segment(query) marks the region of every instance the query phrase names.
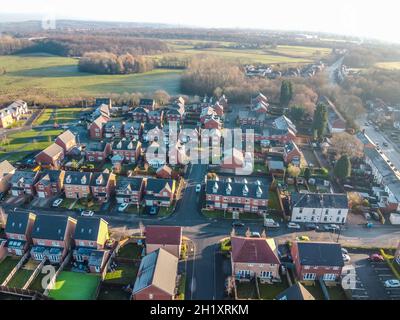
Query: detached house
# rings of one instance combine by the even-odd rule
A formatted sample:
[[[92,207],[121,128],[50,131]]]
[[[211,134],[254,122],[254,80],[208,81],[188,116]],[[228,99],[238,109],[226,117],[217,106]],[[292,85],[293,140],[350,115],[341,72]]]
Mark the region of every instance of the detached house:
[[[346,222],[347,216],[349,209],[348,199],[346,194],[326,194],[310,193],[304,194],[296,193],[292,193],[290,204],[292,211],[291,221],[296,222],[330,223],[339,223],[341,224]]]
[[[111,147],[110,143],[109,143],[103,141],[99,142],[93,142],[88,144],[86,148],[86,159],[87,161],[96,162],[101,162],[106,160],[107,156],[111,154]]]
[[[17,169],[6,160],[5,160],[0,163],[0,192],[5,192],[9,190],[10,186],[10,182],[12,177],[16,170]]]
[[[226,210],[230,212],[252,212],[260,214],[267,212],[268,204],[268,192],[269,186],[263,184],[259,181],[249,183],[246,179],[234,181],[231,177],[224,181],[214,180],[208,180],[206,184],[206,208],[213,210]]]
[[[62,147],[55,143],[54,143],[42,151],[37,155],[36,154],[35,160],[37,164],[53,169],[58,169],[62,166],[61,165],[64,158],[64,151]]]
[[[73,251],[73,256],[75,263],[82,264],[88,268],[91,273],[99,273],[103,271],[106,262],[109,256],[109,250],[105,250],[105,244],[109,239],[108,222],[107,222],[101,218],[85,217],[78,217],[76,226],[73,238],[74,238],[75,248]]]
[[[292,243],[291,253],[295,267],[297,276],[300,281],[314,281],[321,278],[326,282],[334,282],[338,281],[341,275],[344,264],[341,248],[341,245],[337,243],[321,242],[296,242],[298,241]]]
[[[103,203],[109,201],[112,194],[113,194],[115,187],[115,174],[111,173],[104,171],[105,172],[93,173],[90,184],[91,188],[91,192],[93,196],[98,202]]]
[[[87,198],[91,192],[90,188],[90,184],[92,173],[88,172],[84,172],[66,171],[64,178],[64,186],[65,194],[66,198],[73,199]]]
[[[174,196],[176,185],[175,180],[170,179],[166,179],[148,178],[147,181],[145,194],[144,198],[146,206],[160,206],[169,207],[172,203]]]
[[[147,226],[145,234],[146,238],[145,240],[146,244],[146,253],[148,254],[161,248],[167,251],[172,254],[179,259],[181,253],[182,239],[182,227],[174,226]]]
[[[77,146],[76,137],[69,129],[58,136],[55,141],[56,144],[63,148],[64,152],[64,154],[68,154],[71,150]]]
[[[5,228],[5,232],[7,240],[6,245],[7,250],[9,254],[20,256],[24,255],[30,244],[32,240],[31,236],[33,227],[36,217],[35,213],[17,212],[13,212],[8,215],[7,222]]]
[[[137,140],[123,139],[122,139],[118,141],[114,141],[112,145],[112,152],[113,156],[118,155],[120,155],[125,162],[130,163],[134,163],[138,160],[141,150],[141,142]]]
[[[128,203],[136,205],[140,204],[142,199],[145,186],[144,179],[140,177],[119,177],[117,181],[116,188],[116,199],[117,203]]]
[[[260,92],[256,97],[251,98],[251,105],[256,105],[257,103],[261,103],[268,104],[268,98]]]
[[[303,154],[301,150],[298,147],[295,142],[291,141],[289,141],[284,147],[284,152],[283,154],[285,163],[288,164],[290,163],[295,165],[300,166],[301,160],[303,158]]]
[[[249,280],[253,278],[257,278],[266,282],[276,282],[280,281],[279,269],[280,267],[280,261],[278,255],[277,247],[274,239],[265,237],[257,238],[233,236],[231,238],[232,251],[231,255],[232,273],[236,280]]]
[[[34,195],[35,191],[35,184],[38,180],[40,175],[38,171],[24,171],[16,170],[10,181],[11,185],[11,195],[13,196],[30,195]]]
[[[90,124],[89,129],[89,135],[91,139],[95,139],[99,140],[103,138],[104,132],[104,127],[107,122],[108,122],[109,118],[101,115],[98,117]]]
[[[159,249],[147,255],[142,259],[140,265],[132,292],[132,300],[174,300],[176,289],[176,282],[178,267],[178,258],[163,249]]]
[[[134,121],[139,122],[148,122],[148,116],[149,110],[143,107],[136,107],[132,112],[132,117]]]
[[[49,170],[44,172],[39,180],[35,185],[36,192],[39,198],[50,198],[60,193],[63,189],[63,184],[65,173],[65,171],[59,170]]]
[[[120,122],[112,121],[114,122],[109,121],[111,122],[107,122],[104,126],[104,136],[106,139],[121,138],[123,129],[122,123]]]
[[[76,220],[70,217],[65,216],[41,214],[37,216],[33,228],[32,234],[33,246],[31,249],[31,257],[35,260],[40,261],[46,258],[53,264],[60,264],[68,252],[71,244],[72,236],[75,230],[76,224]]]

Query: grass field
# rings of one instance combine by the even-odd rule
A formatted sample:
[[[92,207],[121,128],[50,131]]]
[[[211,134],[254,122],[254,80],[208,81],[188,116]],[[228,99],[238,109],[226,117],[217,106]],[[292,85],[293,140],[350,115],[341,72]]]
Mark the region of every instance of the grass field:
[[[43,125],[52,124],[56,123],[61,124],[67,123],[73,121],[79,120],[79,114],[86,109],[78,107],[68,107],[66,108],[46,108],[40,116],[36,120],[34,123],[36,125]]]
[[[83,273],[63,271],[57,278],[54,290],[53,288],[48,295],[56,300],[93,300],[97,297],[94,296],[96,292],[98,286],[100,282],[100,277]]]
[[[98,75],[80,72],[77,66],[78,60],[74,58],[69,58],[46,55],[42,55],[34,55],[0,56],[0,69],[4,68],[7,72],[0,76],[0,95],[11,98],[33,97],[38,94],[53,97],[69,97],[90,96],[109,93],[125,93],[140,92],[145,93],[154,91],[160,89],[166,90],[171,94],[179,94],[179,82],[181,70],[173,70],[157,69],[146,73],[125,75]]]
[[[5,140],[0,141],[0,157],[7,154],[8,152],[12,152],[21,151],[25,152],[37,150],[42,150],[51,144],[56,137],[62,132],[62,130],[54,129],[42,130],[44,129],[33,129],[25,131],[9,134]]]
[[[400,61],[397,61],[393,62],[380,62],[375,64],[375,66],[382,69],[393,70],[400,70]]]
[[[0,264],[0,284],[5,280],[13,268],[18,264],[19,260],[18,258],[9,257],[8,255]]]

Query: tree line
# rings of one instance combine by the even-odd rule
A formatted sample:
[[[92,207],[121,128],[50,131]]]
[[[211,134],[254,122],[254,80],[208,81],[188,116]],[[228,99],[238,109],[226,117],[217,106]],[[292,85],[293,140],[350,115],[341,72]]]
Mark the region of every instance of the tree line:
[[[78,67],[80,71],[93,73],[100,74],[122,74],[141,73],[149,71],[153,69],[153,64],[151,60],[142,56],[134,56],[128,53],[122,55],[118,55],[113,53],[105,52],[89,52],[84,54],[84,55],[79,61]]]

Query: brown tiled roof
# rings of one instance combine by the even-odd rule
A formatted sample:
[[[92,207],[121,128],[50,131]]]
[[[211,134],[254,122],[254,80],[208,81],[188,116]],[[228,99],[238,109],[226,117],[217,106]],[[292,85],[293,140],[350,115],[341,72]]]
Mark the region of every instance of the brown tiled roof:
[[[64,132],[57,137],[57,139],[58,139],[66,144],[70,141],[75,139],[75,135],[69,130],[68,130]]]
[[[59,154],[64,152],[64,150],[58,145],[54,143],[42,151],[44,153],[53,158],[54,157]]]
[[[177,245],[181,244],[182,232],[182,228],[177,226],[146,226],[146,244],[162,244]]]
[[[279,264],[280,262],[276,252],[274,249],[272,249],[269,243],[272,239],[259,238],[255,238],[239,237],[233,236],[235,237],[231,237],[232,251],[232,256],[233,262],[254,263],[260,263]]]

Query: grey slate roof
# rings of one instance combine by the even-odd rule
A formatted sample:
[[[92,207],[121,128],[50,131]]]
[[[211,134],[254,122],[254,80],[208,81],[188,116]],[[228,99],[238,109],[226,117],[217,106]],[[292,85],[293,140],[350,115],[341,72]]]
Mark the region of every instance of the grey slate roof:
[[[157,193],[158,193],[165,187],[169,187],[172,191],[173,181],[172,179],[165,179],[153,178],[149,178],[147,179],[147,183],[146,190],[154,191],[152,192]]]
[[[299,256],[299,260],[301,265],[314,266],[332,266],[343,267],[344,265],[343,257],[342,256],[341,245],[337,243],[311,242],[297,242]]]
[[[36,217],[34,216],[36,215],[32,213],[20,212],[13,212],[8,215],[7,222],[5,228],[5,232],[8,233],[21,234],[21,235],[25,234],[30,216]]]
[[[34,171],[25,171],[17,170],[14,174],[11,179],[11,183],[16,183],[23,179],[25,184],[33,185],[37,176],[38,176],[38,172]]]
[[[178,262],[178,258],[161,248],[147,255],[142,259],[133,289],[133,295],[152,285],[165,292],[171,295],[175,294],[176,281]]]
[[[73,238],[76,239],[81,240],[96,241],[98,237],[98,233],[102,222],[108,223],[106,221],[101,218],[95,217],[78,217],[74,235]]]
[[[97,172],[92,174],[90,185],[93,186],[102,186],[102,187],[106,186],[110,178],[110,173],[102,172]]]
[[[117,181],[116,185],[116,189],[122,191],[126,191],[124,190],[129,189],[135,191],[135,190],[139,190],[143,182],[143,178],[139,177],[124,177],[120,176]]]
[[[249,182],[246,184],[243,182],[236,182],[234,181],[230,182],[226,181],[208,180],[206,186],[206,194],[211,194],[223,196],[246,197],[251,198],[268,199],[268,193],[269,185],[265,185],[260,182],[260,185],[254,182]],[[243,195],[243,190],[246,185],[248,190],[247,195]],[[230,185],[231,191],[230,195],[227,192],[227,190]],[[256,192],[262,190],[258,197]],[[213,190],[217,185],[217,191]]]
[[[346,194],[330,194],[308,193],[306,194],[292,193],[291,202],[293,207],[306,208],[326,208],[347,209],[348,207],[348,199]]]
[[[32,238],[61,241],[64,240],[67,226],[69,220],[76,221],[68,216],[55,215],[51,215],[41,214],[37,215],[35,221],[32,233]]]
[[[92,173],[90,172],[80,172],[72,171],[68,171],[65,173],[64,180],[64,184],[71,185],[89,185]],[[71,179],[71,180],[69,183],[68,180]]]

